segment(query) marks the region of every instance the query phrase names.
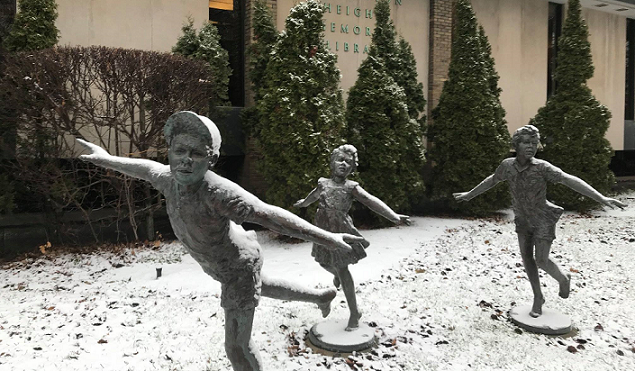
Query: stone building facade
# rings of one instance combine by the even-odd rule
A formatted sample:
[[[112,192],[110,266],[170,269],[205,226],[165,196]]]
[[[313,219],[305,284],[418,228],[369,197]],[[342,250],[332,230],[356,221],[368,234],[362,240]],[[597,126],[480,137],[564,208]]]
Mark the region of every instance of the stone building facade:
[[[61,36],[60,45],[101,45],[161,51],[169,51],[175,43],[188,16],[192,18],[198,27],[204,22],[211,21],[217,24],[230,54],[231,66],[235,73],[231,80],[230,93],[233,106],[241,107],[254,105],[247,73],[246,52],[252,40],[252,0],[111,0],[107,2],[96,0],[57,0],[59,16],[57,23]],[[501,98],[510,132],[527,123],[545,103],[550,90],[550,65],[553,61],[555,40],[562,25],[567,0],[471,0],[479,23],[483,26],[492,46],[492,52],[500,78]],[[635,27],[631,24],[635,18],[635,5],[633,1],[602,0],[581,0],[584,16],[589,27],[595,73],[589,84],[597,98],[611,110],[613,116],[607,137],[616,151],[635,150],[635,73],[635,54],[627,59],[628,44],[635,44]],[[424,86],[429,112],[437,103],[447,74],[451,50],[453,0],[391,0],[391,15],[397,30],[412,46],[417,63],[418,79]],[[325,13],[325,37],[331,50],[338,55],[342,88],[345,94],[357,79],[357,69],[365,57],[374,25],[373,12],[375,0],[322,0],[327,9]],[[289,10],[299,0],[267,0],[279,30],[283,29]],[[0,19],[12,11],[15,1],[1,1]],[[245,164],[245,172],[254,173],[249,160]],[[247,142],[247,157],[253,155]],[[245,179],[248,189],[250,181]]]

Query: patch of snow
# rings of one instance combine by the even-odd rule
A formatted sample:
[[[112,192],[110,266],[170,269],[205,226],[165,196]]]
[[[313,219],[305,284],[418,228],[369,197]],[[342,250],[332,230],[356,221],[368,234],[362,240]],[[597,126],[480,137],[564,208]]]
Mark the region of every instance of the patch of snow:
[[[527,370],[635,370],[635,297],[633,293],[635,265],[635,193],[620,197],[631,205],[627,210],[600,210],[587,217],[567,212],[559,222],[551,256],[573,275],[570,299],[559,299],[557,282],[543,274],[546,305],[570,316],[578,332],[569,337],[554,337],[521,331],[508,320],[508,309],[531,302],[531,289],[522,267],[511,213],[501,218],[469,220],[414,217],[412,226],[360,231],[371,243],[367,258],[350,267],[358,289],[358,301],[363,314],[362,321],[375,329],[380,343],[370,352],[353,354],[344,358],[316,354],[303,340],[311,326],[323,320],[317,306],[263,298],[255,314],[253,337],[267,370]],[[134,251],[45,257],[7,264],[0,269],[0,370],[232,370],[224,351],[224,314],[220,306],[220,285],[204,273],[177,241]],[[327,287],[333,278],[310,257],[310,243],[288,244],[277,241],[269,231],[257,233],[265,255],[264,273],[303,285]],[[349,312],[341,290],[335,300],[330,318],[347,318]],[[161,266],[163,275],[157,279],[155,270]]]

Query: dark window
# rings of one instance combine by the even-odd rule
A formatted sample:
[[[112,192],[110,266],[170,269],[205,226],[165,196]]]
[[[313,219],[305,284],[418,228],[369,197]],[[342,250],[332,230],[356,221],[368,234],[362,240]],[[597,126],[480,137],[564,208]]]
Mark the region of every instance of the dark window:
[[[229,81],[229,98],[232,106],[240,107],[244,107],[245,98],[244,79],[244,12],[243,1],[237,0],[209,0],[209,20],[215,24],[218,28],[221,39],[221,46],[227,50],[229,54],[229,63],[232,70],[232,74]]]
[[[626,50],[626,59],[625,104],[625,120],[635,120],[635,20],[631,19],[627,19]]]
[[[555,92],[557,85],[555,78],[556,61],[558,48],[558,41],[562,31],[563,8],[563,4],[554,3],[550,2],[549,5],[548,32],[548,65],[547,88],[547,98],[550,98]]]

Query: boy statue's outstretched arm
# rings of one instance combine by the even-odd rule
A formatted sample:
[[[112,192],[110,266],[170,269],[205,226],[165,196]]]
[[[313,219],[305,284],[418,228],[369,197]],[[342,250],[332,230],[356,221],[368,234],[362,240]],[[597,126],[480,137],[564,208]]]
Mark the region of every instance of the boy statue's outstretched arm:
[[[148,181],[151,181],[151,176],[153,172],[158,172],[165,171],[167,166],[151,160],[145,159],[121,157],[111,155],[104,149],[92,143],[86,141],[82,139],[76,138],[76,141],[91,153],[79,156],[80,159],[87,161],[99,166],[115,170],[130,176]]]
[[[356,236],[348,234],[332,233],[319,228],[290,212],[281,208],[267,204],[258,200],[256,205],[254,205],[253,211],[247,219],[247,221],[255,223],[279,233],[316,243],[328,247],[348,251],[352,250],[350,243],[366,241],[363,237]]]
[[[486,178],[478,185],[468,192],[452,193],[456,200],[461,201],[468,201],[481,194],[492,188],[501,181],[495,178],[495,173]]]
[[[573,190],[602,204],[608,206],[612,208],[616,207],[623,208],[627,206],[627,205],[615,199],[606,197],[601,194],[586,182],[579,178],[570,174],[564,173],[562,178],[561,183],[565,185]]]

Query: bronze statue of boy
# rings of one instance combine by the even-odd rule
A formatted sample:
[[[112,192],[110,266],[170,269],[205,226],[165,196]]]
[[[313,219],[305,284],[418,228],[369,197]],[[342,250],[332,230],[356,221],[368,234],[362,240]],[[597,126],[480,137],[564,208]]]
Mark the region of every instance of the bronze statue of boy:
[[[504,159],[495,172],[470,191],[463,193],[455,193],[454,197],[460,201],[468,201],[493,187],[502,180],[508,182],[513,200],[513,207],[522,260],[534,294],[534,299],[530,315],[535,318],[541,316],[545,300],[541,290],[538,271],[538,266],[560,283],[559,296],[566,299],[569,295],[571,275],[563,271],[549,256],[552,242],[555,238],[555,226],[563,212],[562,208],[553,204],[546,200],[547,182],[560,183],[606,206],[625,208],[625,204],[617,200],[603,196],[588,184],[579,178],[568,174],[550,163],[534,158],[540,143],[539,129],[532,125],[527,125],[517,129],[512,138],[512,145],[516,151],[516,157]]]
[[[297,287],[293,283],[261,276],[263,260],[262,253],[254,232],[246,232],[240,224],[246,221],[258,224],[274,231],[323,245],[335,250],[349,251],[352,243],[364,241],[362,237],[328,232],[318,228],[287,211],[265,203],[236,184],[214,173],[210,169],[219,159],[221,135],[214,123],[206,117],[185,111],[175,113],[168,119],[164,128],[165,137],[169,147],[168,155],[169,166],[151,160],[110,156],[107,151],[96,145],[77,139],[91,153],[79,157],[96,165],[119,171],[127,175],[148,181],[165,196],[168,215],[175,234],[206,273],[222,284],[221,304],[225,312],[225,350],[234,370],[261,370],[262,366],[258,351],[250,337],[255,309],[261,295],[277,299],[312,302],[318,305],[326,318],[330,310],[330,304],[336,294],[334,289],[321,290]]]

